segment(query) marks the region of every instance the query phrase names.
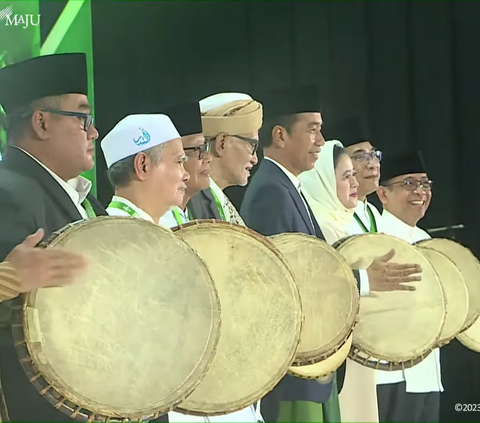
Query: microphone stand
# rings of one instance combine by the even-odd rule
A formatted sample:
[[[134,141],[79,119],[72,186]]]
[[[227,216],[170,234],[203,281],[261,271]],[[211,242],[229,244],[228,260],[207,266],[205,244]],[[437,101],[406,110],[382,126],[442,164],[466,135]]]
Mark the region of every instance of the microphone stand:
[[[455,224],[457,225],[452,225],[443,227],[439,227],[426,230],[431,235],[436,234],[440,234],[445,233],[443,237],[449,238],[455,240],[455,231],[460,229],[464,229],[466,227],[462,224]]]

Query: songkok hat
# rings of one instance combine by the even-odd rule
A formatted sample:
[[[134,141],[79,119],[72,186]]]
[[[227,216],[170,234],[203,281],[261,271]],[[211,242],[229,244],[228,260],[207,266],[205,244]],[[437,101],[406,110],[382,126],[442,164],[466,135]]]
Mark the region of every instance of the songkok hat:
[[[202,125],[199,101],[192,102],[176,105],[165,109],[163,112],[171,118],[181,137],[202,133]]]
[[[382,161],[381,176],[381,182],[385,183],[391,179],[398,176],[417,173],[427,173],[427,171],[422,153],[419,151],[413,151],[400,155],[386,158]]]
[[[327,123],[322,128],[322,134],[326,140],[340,140],[345,148],[359,143],[368,141],[369,137],[367,136],[366,132],[359,119],[355,118],[349,118],[330,125]]]
[[[88,95],[88,83],[86,57],[85,53],[67,53],[42,56],[37,57],[8,66],[0,70],[0,103],[8,115],[17,109],[28,105],[37,100],[47,97],[75,93]]]
[[[129,115],[116,124],[114,128],[104,137],[101,143],[101,147],[105,157],[107,168],[109,168],[118,161],[154,147],[181,137],[180,135],[169,117],[161,114],[151,114],[149,115]]]
[[[261,128],[263,121],[263,111],[262,104],[252,99],[249,95],[241,93],[219,93],[200,100],[200,108],[202,115],[202,121],[203,133],[205,137],[214,137],[221,133],[232,135],[248,134],[257,131]]]
[[[283,116],[287,116],[295,114],[306,113],[317,113],[321,112],[321,102],[318,87],[314,86],[302,86],[298,87],[291,87],[267,93],[263,96],[258,97],[262,103],[265,111],[265,120],[269,120]]]

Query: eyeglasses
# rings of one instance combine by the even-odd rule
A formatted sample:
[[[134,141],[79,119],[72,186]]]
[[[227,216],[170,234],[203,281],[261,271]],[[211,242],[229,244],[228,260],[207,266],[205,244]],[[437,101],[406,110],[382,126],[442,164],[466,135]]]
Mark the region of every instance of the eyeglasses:
[[[373,150],[375,151],[357,154],[351,157],[352,160],[363,162],[367,162],[375,160],[381,161],[383,156],[383,155],[382,151],[378,150]]]
[[[414,191],[421,187],[424,191],[431,191],[433,186],[433,181],[429,180],[421,180],[421,181],[413,179],[405,179],[405,180],[397,182],[392,183],[385,186],[400,185],[402,185],[402,188],[408,191]]]
[[[83,129],[86,133],[90,129],[94,122],[94,119],[92,115],[88,113],[66,111],[54,109],[42,109],[41,111],[59,115],[64,116],[75,117],[79,118],[84,121],[83,122]]]
[[[231,136],[239,139],[250,144],[252,147],[251,155],[255,155],[258,149],[259,143],[260,142],[256,139],[243,136],[239,135],[231,135]]]
[[[203,145],[194,147],[188,147],[184,148],[184,151],[187,152],[191,151],[194,152],[199,160],[203,159],[203,157],[205,153],[209,153],[211,150],[211,143],[206,141]]]
[[[92,115],[88,113],[67,111],[54,109],[41,109],[42,112],[45,112],[63,116],[74,117],[80,118],[83,122],[83,129],[86,133],[94,123],[94,119]],[[20,117],[25,118],[32,115],[34,111],[28,111],[21,114]]]

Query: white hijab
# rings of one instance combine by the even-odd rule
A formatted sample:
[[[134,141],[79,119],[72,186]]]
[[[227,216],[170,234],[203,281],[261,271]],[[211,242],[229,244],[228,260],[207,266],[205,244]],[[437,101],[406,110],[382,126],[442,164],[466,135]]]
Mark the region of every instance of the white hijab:
[[[303,173],[299,177],[301,184],[301,189],[328,243],[331,244],[348,235],[346,228],[353,218],[354,209],[347,209],[340,201],[337,196],[335,172],[333,152],[335,146],[343,147],[340,141],[334,140],[326,142],[321,151],[313,169]]]

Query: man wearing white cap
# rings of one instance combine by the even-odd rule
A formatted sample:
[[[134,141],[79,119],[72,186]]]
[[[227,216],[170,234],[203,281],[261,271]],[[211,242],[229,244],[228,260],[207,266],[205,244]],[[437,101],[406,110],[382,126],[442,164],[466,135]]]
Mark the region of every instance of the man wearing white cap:
[[[186,158],[179,133],[168,116],[159,114],[149,115],[130,115],[122,120],[106,135],[101,144],[107,165],[109,179],[115,189],[115,194],[107,209],[108,215],[129,216],[145,219],[158,224],[161,218],[169,209],[182,203],[189,175],[184,168]]]
[[[263,110],[262,105],[247,94],[239,93],[219,93],[200,100],[200,108],[202,115],[202,124],[204,137],[213,144],[211,148],[212,160],[210,171],[210,189],[202,191],[192,198],[188,205],[197,219],[208,218],[214,218],[238,224],[245,224],[223,190],[230,186],[243,186],[247,185],[251,169],[257,164],[258,132],[262,125],[263,119]]]

